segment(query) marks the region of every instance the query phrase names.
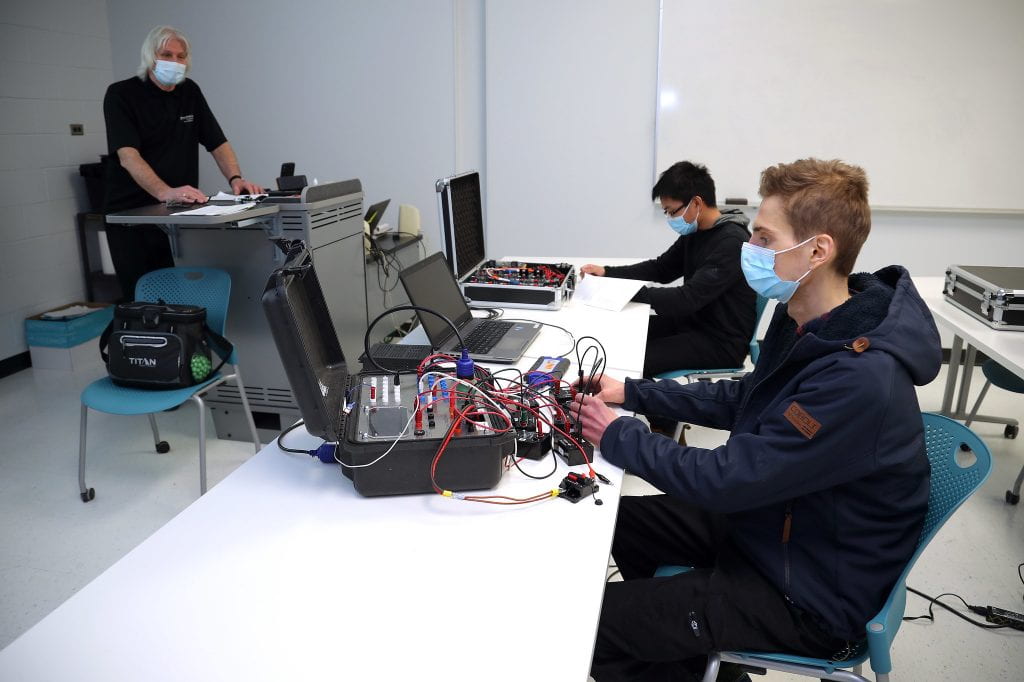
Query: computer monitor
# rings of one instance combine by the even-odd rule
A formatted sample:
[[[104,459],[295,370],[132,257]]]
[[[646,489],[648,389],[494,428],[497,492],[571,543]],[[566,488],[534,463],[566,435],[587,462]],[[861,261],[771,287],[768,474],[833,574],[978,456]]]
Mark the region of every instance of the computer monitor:
[[[372,205],[368,209],[364,218],[369,226],[371,236],[375,235],[382,216],[389,204],[390,199],[387,199]]]

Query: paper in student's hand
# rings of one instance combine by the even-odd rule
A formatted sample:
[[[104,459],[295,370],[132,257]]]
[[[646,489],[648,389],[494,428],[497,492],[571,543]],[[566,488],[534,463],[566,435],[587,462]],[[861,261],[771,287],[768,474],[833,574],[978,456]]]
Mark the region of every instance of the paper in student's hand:
[[[574,294],[576,300],[588,306],[613,311],[620,311],[646,283],[640,280],[626,279],[589,275],[578,280]]]

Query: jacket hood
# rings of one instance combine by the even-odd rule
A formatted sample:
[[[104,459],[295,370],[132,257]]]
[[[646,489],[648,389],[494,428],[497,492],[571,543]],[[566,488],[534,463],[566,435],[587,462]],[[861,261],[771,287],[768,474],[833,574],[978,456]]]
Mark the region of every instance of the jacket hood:
[[[798,354],[805,359],[808,353],[816,356],[842,349],[848,352],[886,352],[898,360],[907,370],[916,385],[925,385],[936,377],[941,366],[941,348],[938,332],[931,314],[904,267],[893,265],[873,273],[855,273],[849,277],[849,288],[854,295],[827,315],[807,323],[803,331],[807,339]]]
[[[734,208],[727,208],[725,209],[720,209],[721,216],[717,219],[714,224],[716,227],[726,223],[734,223],[744,228],[746,228],[750,222],[748,218],[743,214],[741,210]]]

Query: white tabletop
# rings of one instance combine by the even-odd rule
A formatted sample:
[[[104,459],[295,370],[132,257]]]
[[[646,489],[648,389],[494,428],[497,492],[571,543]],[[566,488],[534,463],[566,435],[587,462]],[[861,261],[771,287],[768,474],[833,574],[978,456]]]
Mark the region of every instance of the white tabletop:
[[[528,506],[500,507],[425,495],[361,498],[337,466],[322,464],[306,456],[284,454],[272,443],[0,653],[0,680],[152,681],[293,680],[585,680],[588,674],[623,472],[597,457],[595,468],[614,482],[599,491],[600,507],[588,498],[575,505],[559,498]],[[567,469],[560,461],[558,474],[540,482],[512,470],[504,475],[497,492],[523,497],[556,487]],[[300,429],[288,438],[290,447],[314,446],[319,442]],[[522,464],[538,474],[550,470],[552,459]],[[643,346],[645,331],[634,329],[629,342]],[[114,498],[92,504],[119,504]]]
[[[944,277],[913,277],[914,283],[937,323],[945,327],[971,345],[1019,376],[1024,377],[1024,332],[993,329],[948,302],[942,294]]]

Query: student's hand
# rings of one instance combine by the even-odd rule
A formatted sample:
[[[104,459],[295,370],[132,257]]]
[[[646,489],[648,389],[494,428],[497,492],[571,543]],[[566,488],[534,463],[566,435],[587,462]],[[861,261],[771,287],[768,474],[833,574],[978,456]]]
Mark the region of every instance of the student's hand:
[[[251,182],[244,178],[235,178],[231,184],[232,192],[237,195],[248,194],[260,194],[264,193],[264,189],[256,183]]]
[[[169,187],[157,197],[161,202],[192,203],[205,203],[208,197],[202,192],[194,187],[187,185],[176,187]]]
[[[585,264],[580,269],[581,276],[592,274],[599,277],[605,275],[605,267],[600,265],[592,264]]]
[[[571,406],[573,413],[577,414],[582,428],[583,437],[596,446],[600,447],[601,438],[610,423],[619,416],[597,396],[585,395],[579,392],[574,399],[575,404]]]
[[[606,376],[602,374],[594,378],[589,384],[589,389],[593,392],[593,396],[606,403],[621,404],[625,401],[625,394],[624,383]],[[583,387],[579,380],[573,384],[573,388],[577,391],[582,391]],[[582,384],[587,384],[585,378]]]

